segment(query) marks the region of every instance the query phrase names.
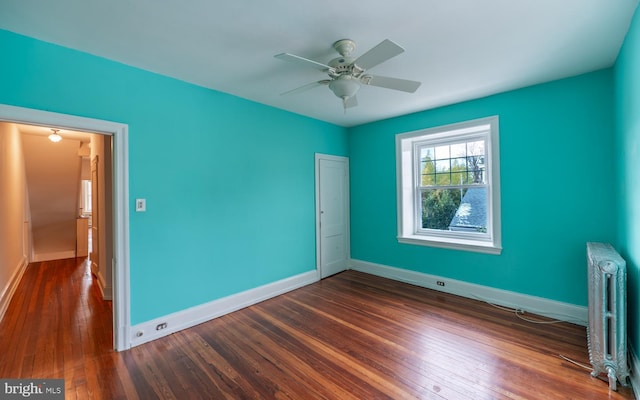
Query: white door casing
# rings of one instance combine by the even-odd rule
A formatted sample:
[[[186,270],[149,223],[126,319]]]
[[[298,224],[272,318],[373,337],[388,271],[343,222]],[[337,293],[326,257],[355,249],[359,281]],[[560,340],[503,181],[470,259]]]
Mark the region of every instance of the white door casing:
[[[91,169],[92,215],[91,234],[92,232],[92,248],[90,253],[91,271],[96,277],[99,273],[100,267],[99,257],[100,251],[99,241],[100,237],[99,230],[101,223],[99,215],[100,205],[99,199],[101,194],[99,190],[98,179],[99,181],[98,168],[99,163],[97,154],[91,162]]]
[[[349,181],[348,158],[321,154],[316,154],[316,249],[317,267],[321,279],[347,269],[350,256],[349,237]]]
[[[118,352],[131,348],[130,315],[129,249],[128,160],[128,125],[119,123],[52,112],[0,104],[0,121],[51,127],[96,133],[112,136],[113,154],[113,227],[113,275],[113,325],[114,347]]]

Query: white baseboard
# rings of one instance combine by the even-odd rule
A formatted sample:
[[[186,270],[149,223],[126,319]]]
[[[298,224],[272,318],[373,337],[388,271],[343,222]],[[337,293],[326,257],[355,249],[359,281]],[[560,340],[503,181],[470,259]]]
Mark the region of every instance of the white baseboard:
[[[474,299],[488,301],[494,304],[521,310],[531,313],[586,326],[588,315],[587,307],[581,306],[465,282],[423,273],[356,260],[350,260],[351,269],[416,285],[439,291]],[[166,336],[276,296],[320,280],[318,272],[314,270],[305,273],[204,304],[148,321],[131,327],[130,334],[132,347]],[[444,282],[444,286],[439,286],[436,282]],[[165,325],[160,330],[156,329],[160,325]]]
[[[26,257],[23,257],[20,261],[13,274],[7,284],[3,290],[0,295],[0,323],[4,316],[17,287],[20,282],[28,264],[28,261]]]
[[[132,347],[163,337],[184,329],[194,326],[257,303],[318,281],[320,277],[316,269],[308,272],[239,293],[152,320],[131,327],[130,335]],[[165,325],[160,330],[156,329],[160,325]]]
[[[103,300],[111,301],[112,299],[112,294],[113,290],[111,285],[107,285],[105,280],[102,274],[98,273],[97,274],[93,274],[97,277],[98,286],[100,290]]]
[[[33,257],[32,262],[38,262],[56,260],[62,259],[75,258],[76,256],[75,250],[68,250],[64,251],[45,253],[34,253]]]
[[[498,305],[515,309],[520,309],[526,312],[586,326],[588,319],[588,307],[571,304],[494,288],[465,282],[428,274],[352,259],[350,269],[396,280],[439,291],[477,300],[483,300]],[[440,286],[436,282],[443,282],[445,286]]]

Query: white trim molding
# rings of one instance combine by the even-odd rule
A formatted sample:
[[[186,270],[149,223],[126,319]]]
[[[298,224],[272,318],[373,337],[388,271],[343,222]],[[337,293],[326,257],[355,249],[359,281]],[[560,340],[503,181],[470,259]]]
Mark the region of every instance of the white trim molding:
[[[586,307],[519,293],[466,282],[424,273],[352,259],[351,264],[351,269],[439,291],[515,309],[521,310],[525,312],[539,315],[580,325],[586,326],[588,319],[588,308]],[[438,285],[439,281],[445,285]]]
[[[76,250],[67,250],[65,251],[54,252],[46,253],[34,253],[32,258],[32,262],[41,262],[46,261],[63,259],[72,258],[76,257]]]
[[[0,323],[3,318],[17,288],[28,265],[28,261],[26,257],[23,257],[20,261],[12,276],[7,285],[3,290],[3,291],[0,295]]]
[[[317,269],[301,274],[222,298],[142,323],[132,326],[130,334],[132,340],[130,348],[200,324],[263,301],[318,281],[319,275]]]
[[[113,297],[112,295],[113,291],[112,286],[108,285],[107,284],[103,275],[98,273],[93,275],[96,276],[96,277],[98,284],[99,289],[103,300],[110,301],[114,298]]]

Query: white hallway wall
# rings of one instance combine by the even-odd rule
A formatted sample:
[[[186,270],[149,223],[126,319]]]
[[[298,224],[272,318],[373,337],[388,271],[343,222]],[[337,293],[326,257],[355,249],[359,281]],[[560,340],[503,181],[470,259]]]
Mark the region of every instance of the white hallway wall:
[[[65,139],[57,143],[50,142],[45,135],[22,134],[22,138],[33,234],[33,257],[30,261],[41,261],[75,257],[76,227],[76,219],[78,215],[79,184],[81,160],[78,154],[81,141]]]
[[[29,213],[27,187],[24,156],[21,137],[17,128],[12,124],[0,122],[0,320],[2,319],[12,295],[28,263],[29,243]]]

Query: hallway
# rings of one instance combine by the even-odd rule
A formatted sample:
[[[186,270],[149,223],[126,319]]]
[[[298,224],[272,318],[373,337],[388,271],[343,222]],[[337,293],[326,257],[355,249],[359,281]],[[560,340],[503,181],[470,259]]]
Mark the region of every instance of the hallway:
[[[78,398],[85,398],[87,387],[95,387],[106,367],[118,359],[114,355],[112,340],[112,317],[111,302],[102,300],[99,289],[90,272],[88,259],[79,258],[31,263],[27,268],[0,327],[0,378],[65,378],[67,388],[71,385],[77,388]]]

